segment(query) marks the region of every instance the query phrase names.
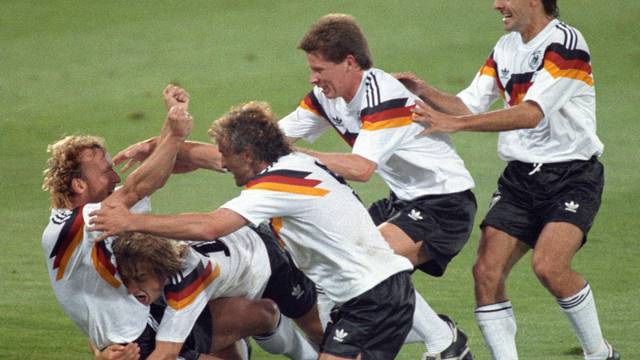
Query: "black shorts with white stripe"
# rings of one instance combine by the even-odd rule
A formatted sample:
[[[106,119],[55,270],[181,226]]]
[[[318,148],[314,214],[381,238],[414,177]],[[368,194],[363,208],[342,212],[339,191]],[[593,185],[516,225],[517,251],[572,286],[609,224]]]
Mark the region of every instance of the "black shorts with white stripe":
[[[533,248],[544,226],[551,222],[566,222],[576,226],[582,230],[584,243],[600,206],[604,183],[604,173],[603,166],[595,156],[588,160],[578,160],[555,163],[536,164],[513,161],[509,162],[498,182],[498,189],[494,192],[488,212],[480,227],[490,226],[502,231],[524,242]]]
[[[272,300],[277,304],[282,314],[292,319],[296,319],[306,314],[316,303],[316,288],[314,283],[296,267],[290,256],[278,243],[278,241],[272,231],[266,225],[262,225],[254,229],[260,236],[265,244],[269,258],[271,269],[271,274],[262,297]]]
[[[415,305],[415,291],[411,281],[411,274],[406,271],[391,276],[380,283],[373,288],[341,305],[335,305],[331,312],[331,320],[327,325],[322,343],[320,347],[320,352],[346,358],[355,359],[360,353],[362,359],[373,360],[385,360],[394,359],[402,346],[407,335],[412,328]]]
[[[205,307],[194,325],[179,354],[179,359],[190,360],[197,360],[201,353],[207,354],[210,353],[213,335],[211,314],[208,307]],[[154,303],[150,307],[150,313],[145,330],[135,341],[138,345],[140,350],[140,360],[144,360],[152,353],[155,348],[155,339],[160,321],[161,322],[166,306],[166,305]]]
[[[422,271],[433,276],[443,276],[448,264],[462,249],[468,241],[472,231],[477,207],[475,196],[472,191],[467,190],[462,192],[439,195],[427,195],[408,201],[399,200],[393,192],[386,198],[373,203],[368,210],[376,226],[386,222],[392,223],[401,229],[416,242],[423,241],[422,250],[429,261],[416,267]]]

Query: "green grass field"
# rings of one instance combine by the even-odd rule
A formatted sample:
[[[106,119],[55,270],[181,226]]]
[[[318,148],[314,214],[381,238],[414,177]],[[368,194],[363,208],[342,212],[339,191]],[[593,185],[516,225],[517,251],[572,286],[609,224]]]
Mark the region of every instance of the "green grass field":
[[[85,337],[63,313],[55,300],[48,280],[40,239],[49,211],[48,197],[40,188],[46,145],[66,134],[89,133],[105,137],[112,152],[158,132],[164,114],[160,92],[169,81],[177,82],[191,91],[195,122],[192,139],[205,140],[210,122],[234,104],[254,99],[268,100],[280,116],[293,109],[309,88],[304,54],[295,47],[308,26],[321,15],[331,12],[353,13],[366,32],[377,66],[388,71],[412,70],[440,88],[454,92],[467,85],[503,31],[499,15],[491,9],[492,1],[424,1],[420,2],[264,1],[62,1],[4,0],[0,4],[0,197],[3,206],[0,210],[0,359],[89,359]],[[640,243],[636,232],[640,223],[640,152],[638,148],[640,128],[636,107],[640,102],[640,48],[637,36],[640,2],[632,1],[560,0],[561,18],[580,29],[590,44],[598,99],[598,132],[605,145],[606,188],[601,209],[586,246],[575,260],[575,268],[588,278],[595,293],[604,334],[628,360],[640,358],[637,336],[640,329]],[[509,291],[518,321],[518,345],[521,359],[580,359],[579,345],[553,298],[541,287],[532,273],[527,255],[510,276]],[[476,359],[490,359],[474,321],[471,270],[478,238],[477,230],[463,252],[457,257],[442,280],[415,274],[415,285],[436,310],[452,315],[469,336]],[[160,213],[211,210],[239,191],[228,176],[202,172],[174,177],[154,198],[155,211]],[[503,164],[497,157],[495,134],[457,134],[453,139],[477,183],[476,193],[480,205],[477,222],[481,220]],[[366,203],[386,195],[385,185],[377,179],[367,184],[354,184]],[[327,134],[312,147],[333,151],[347,151],[336,135]],[[398,359],[417,359],[422,350],[417,346],[406,346]],[[254,347],[254,359],[274,359]]]

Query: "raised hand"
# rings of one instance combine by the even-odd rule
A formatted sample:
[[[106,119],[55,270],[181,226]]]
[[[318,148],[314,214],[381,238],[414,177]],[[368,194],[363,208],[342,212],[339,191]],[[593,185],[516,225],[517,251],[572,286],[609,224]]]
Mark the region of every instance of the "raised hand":
[[[190,133],[192,128],[193,122],[192,116],[188,113],[185,104],[179,104],[173,106],[169,111],[167,118],[166,123],[171,134],[176,137],[182,140],[186,139]]]
[[[185,106],[185,110],[187,109],[189,104],[190,96],[186,90],[178,86],[170,84],[163,90],[163,95],[165,106],[168,112],[173,106],[181,104]]]

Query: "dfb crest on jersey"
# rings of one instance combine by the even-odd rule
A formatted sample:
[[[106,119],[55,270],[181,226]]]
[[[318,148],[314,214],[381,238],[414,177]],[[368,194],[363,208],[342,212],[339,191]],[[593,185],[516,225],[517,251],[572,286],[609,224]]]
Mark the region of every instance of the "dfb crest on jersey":
[[[538,51],[533,52],[529,60],[529,65],[531,69],[536,70],[540,64],[542,59],[542,55],[540,50],[536,50]]]

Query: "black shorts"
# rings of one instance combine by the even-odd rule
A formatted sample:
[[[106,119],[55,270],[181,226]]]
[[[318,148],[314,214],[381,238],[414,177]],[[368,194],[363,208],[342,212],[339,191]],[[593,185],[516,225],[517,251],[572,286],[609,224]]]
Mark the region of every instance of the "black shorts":
[[[509,162],[498,182],[498,188],[492,197],[489,211],[480,226],[491,226],[508,234],[524,242],[533,248],[544,226],[551,222],[564,222],[574,224],[583,231],[583,244],[600,206],[604,183],[603,166],[594,155],[590,160],[578,160],[565,162],[544,164],[534,164],[515,161]]]
[[[401,348],[407,335],[412,328],[415,303],[415,293],[409,272],[402,272],[391,276],[373,288],[339,306],[337,305],[331,310],[331,320],[327,325],[319,352],[347,358],[356,358],[360,353],[363,360],[379,359],[384,360],[394,359]]]
[[[442,276],[448,264],[462,249],[468,241],[473,229],[473,224],[477,208],[476,200],[472,191],[468,190],[462,192],[449,194],[423,196],[410,201],[399,200],[392,192],[389,198],[379,200],[371,205],[368,210],[375,224],[379,225],[385,222],[391,223],[397,226],[416,242],[423,241],[422,250],[429,259],[426,263],[419,265],[419,269],[433,276]]]
[[[266,225],[262,225],[254,229],[260,236],[263,240],[267,250],[271,267],[271,274],[262,297],[272,300],[277,304],[282,314],[290,318],[295,319],[299,318],[307,313],[316,303],[316,293],[315,284],[295,266],[289,254],[283,249],[279,245],[272,231]]]
[[[180,357],[186,360],[197,360],[201,353],[209,354],[211,349],[213,333],[212,328],[212,321],[209,309],[206,307],[201,313],[184,343],[180,352]],[[158,327],[164,313],[166,306],[153,303],[151,306],[149,318],[145,329],[138,339],[135,340],[140,349],[140,359],[144,360],[152,353],[155,348],[155,339]]]

